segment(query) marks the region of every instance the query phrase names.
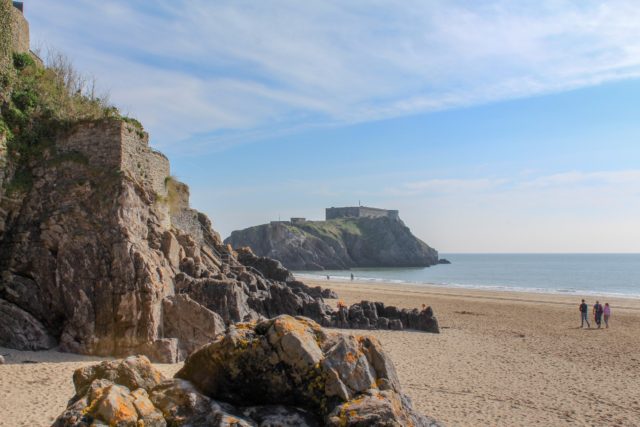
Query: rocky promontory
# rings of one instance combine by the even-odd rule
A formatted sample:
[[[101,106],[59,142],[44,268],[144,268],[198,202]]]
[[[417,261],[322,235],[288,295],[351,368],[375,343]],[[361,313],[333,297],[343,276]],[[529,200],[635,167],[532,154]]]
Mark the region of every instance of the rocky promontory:
[[[246,246],[250,247],[258,255],[277,259],[286,267],[293,270],[314,270],[335,269],[339,270],[360,267],[426,267],[438,264],[438,252],[413,235],[408,227],[398,217],[380,216],[362,216],[329,219],[322,221],[308,221],[299,219],[291,221],[278,221],[232,232],[225,242],[236,248]]]

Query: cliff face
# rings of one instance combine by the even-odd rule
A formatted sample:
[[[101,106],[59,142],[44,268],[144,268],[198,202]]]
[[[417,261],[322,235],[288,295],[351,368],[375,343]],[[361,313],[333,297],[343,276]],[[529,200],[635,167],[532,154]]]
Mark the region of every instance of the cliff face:
[[[234,323],[285,314],[308,316],[327,326],[386,328],[415,328],[437,332],[439,328],[431,310],[399,310],[369,303],[333,311],[322,299],[335,294],[297,282],[279,262],[244,251],[234,252],[223,243],[205,215],[189,207],[189,188],[171,177],[168,158],[149,147],[148,136],[138,121],[121,116],[116,109],[83,90],[69,64],[63,61],[46,69],[27,51],[6,57],[16,36],[13,25],[0,30],[0,204],[0,345],[23,350],[39,350],[57,346],[63,351],[101,355],[145,354],[155,361],[176,362],[215,337]],[[11,2],[0,0],[0,22],[6,22],[8,8]]]
[[[336,219],[325,221],[309,221],[297,223],[280,222],[257,226],[234,232],[224,241],[234,247],[250,246],[256,254],[276,259],[282,262],[285,267],[296,270],[344,269],[356,267],[414,267],[435,265],[438,261],[438,252],[412,234],[402,221],[385,217],[375,218],[363,217]]]
[[[0,330],[0,344],[25,349],[43,349],[58,344],[63,351],[104,355],[146,354],[155,360],[176,361],[222,332],[227,324],[283,313],[311,315],[320,321],[330,310],[319,297],[312,297],[304,284],[293,289],[285,283],[293,278],[276,263],[263,272],[243,265],[234,253],[228,251],[206,217],[188,207],[188,187],[169,178],[169,164],[166,158],[148,147],[146,134],[123,121],[114,119],[80,124],[61,134],[24,168],[30,173],[30,182],[18,191],[5,191],[17,178],[11,176],[1,193],[0,248],[0,324],[14,325]]]

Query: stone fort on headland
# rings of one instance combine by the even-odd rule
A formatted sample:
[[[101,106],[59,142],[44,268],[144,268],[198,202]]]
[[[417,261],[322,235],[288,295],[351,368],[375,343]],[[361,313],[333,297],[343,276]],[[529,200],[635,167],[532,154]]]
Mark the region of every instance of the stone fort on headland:
[[[389,210],[377,208],[361,206],[356,207],[336,207],[326,208],[326,220],[346,218],[358,218],[367,217],[372,218],[383,217],[387,217],[395,220],[399,220],[399,210]]]

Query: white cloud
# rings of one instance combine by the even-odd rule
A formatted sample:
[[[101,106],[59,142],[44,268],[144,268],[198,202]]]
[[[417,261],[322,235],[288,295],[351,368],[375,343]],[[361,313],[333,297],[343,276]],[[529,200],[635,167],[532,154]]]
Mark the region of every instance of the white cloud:
[[[537,176],[526,174],[507,179],[433,179],[405,184],[396,191],[388,192],[389,204],[401,210],[401,216],[417,235],[443,251],[496,252],[640,252],[640,228],[635,223],[640,215],[640,169],[614,171],[573,171]],[[406,192],[406,188],[415,188],[416,192]]]
[[[414,195],[424,193],[435,195],[436,194],[466,193],[470,192],[475,193],[494,189],[508,181],[501,179],[490,179],[486,178],[470,179],[445,179],[437,178],[428,180],[409,182],[405,183],[401,188],[390,189],[390,194],[403,195]]]
[[[269,2],[193,0],[185,3],[166,0],[150,3],[123,1],[95,2],[87,0],[64,2],[33,0],[26,5],[35,40],[45,40],[71,54],[82,67],[97,75],[113,92],[113,100],[144,120],[161,146],[177,140],[198,140],[206,145],[271,135],[301,127],[359,122],[558,91],[640,76],[640,8],[635,0],[595,1],[543,0],[535,2],[483,1],[343,1],[303,2],[288,0]]]

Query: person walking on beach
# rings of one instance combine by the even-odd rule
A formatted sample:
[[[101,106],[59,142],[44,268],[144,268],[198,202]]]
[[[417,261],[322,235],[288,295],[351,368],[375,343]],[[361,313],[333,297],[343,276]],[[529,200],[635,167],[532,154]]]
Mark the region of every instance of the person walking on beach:
[[[598,326],[599,329],[601,326],[603,311],[603,306],[598,302],[600,301],[596,301],[595,306],[594,304],[593,310],[595,321],[595,322]]]
[[[608,328],[608,324],[609,318],[611,314],[611,310],[609,304],[607,303],[606,302],[603,311],[604,317],[605,327]]]
[[[582,303],[580,304],[579,308],[581,315],[581,328],[584,327],[584,326],[585,321],[589,329],[590,325],[588,319],[588,307],[584,299],[582,299]]]
[[[352,282],[354,280],[354,276],[352,272],[350,276],[351,280]]]

